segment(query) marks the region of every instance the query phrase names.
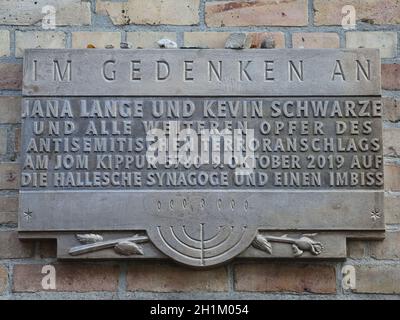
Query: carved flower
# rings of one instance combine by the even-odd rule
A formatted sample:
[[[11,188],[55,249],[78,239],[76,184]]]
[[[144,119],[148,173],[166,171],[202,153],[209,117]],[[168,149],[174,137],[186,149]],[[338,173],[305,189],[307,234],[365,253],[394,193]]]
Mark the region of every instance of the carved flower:
[[[311,244],[311,252],[315,255],[319,255],[321,253],[323,249],[323,245],[319,242],[315,242]]]
[[[308,251],[312,253],[314,255],[318,255],[322,252],[323,248],[323,247],[322,243],[316,241],[309,237],[315,236],[315,234],[311,234],[309,235],[303,235],[300,239],[296,240],[294,245],[295,245],[300,249],[303,251]]]

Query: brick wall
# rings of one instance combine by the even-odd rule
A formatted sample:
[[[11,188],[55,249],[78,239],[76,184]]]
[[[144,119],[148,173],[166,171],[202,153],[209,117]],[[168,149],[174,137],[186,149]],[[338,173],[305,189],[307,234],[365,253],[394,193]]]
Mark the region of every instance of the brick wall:
[[[281,1],[269,0],[247,1],[165,0],[86,1],[76,0],[0,0],[0,299],[17,298],[161,298],[320,298],[324,299],[345,298],[398,298],[400,294],[400,43],[400,4],[398,0],[299,0]],[[55,260],[56,246],[52,241],[21,242],[16,238],[19,177],[21,68],[23,50],[31,47],[54,48],[84,48],[89,45],[101,48],[111,44],[118,48],[121,41],[131,42],[134,48],[155,47],[155,40],[166,37],[177,42],[179,46],[221,48],[231,32],[245,32],[251,35],[252,47],[258,47],[266,36],[272,38],[275,48],[335,48],[374,47],[382,49],[382,81],[385,110],[384,123],[384,140],[387,238],[382,242],[353,241],[348,243],[348,260],[344,262],[235,262],[225,266],[205,271],[186,269],[170,263],[127,262],[63,263]],[[347,30],[340,27],[342,6],[350,4],[356,8],[357,29]],[[57,289],[45,291],[42,286],[42,265],[55,265],[57,276]],[[57,9],[55,30],[45,30],[41,28],[42,8],[47,4],[54,5]],[[354,265],[356,272],[356,290],[345,290],[342,286],[342,267],[346,264]]]

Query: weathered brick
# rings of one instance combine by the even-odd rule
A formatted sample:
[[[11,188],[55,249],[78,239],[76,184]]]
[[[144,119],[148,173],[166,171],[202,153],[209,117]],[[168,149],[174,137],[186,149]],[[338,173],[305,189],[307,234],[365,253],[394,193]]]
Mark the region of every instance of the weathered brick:
[[[389,90],[400,90],[400,64],[382,64],[381,68],[382,74],[382,89]]]
[[[362,266],[356,266],[356,287],[354,291],[360,293],[371,293],[392,294],[396,294],[400,293],[400,266],[396,265],[382,265],[368,266],[364,265]]]
[[[41,240],[39,243],[39,253],[38,251],[39,258],[55,258],[57,255],[57,242],[54,240]]]
[[[36,32],[32,31],[24,31],[26,32],[16,31],[16,57],[22,57],[25,49],[32,48],[65,48],[66,42],[66,37],[64,32],[58,32],[46,31],[42,32],[40,31]]]
[[[18,198],[19,197],[13,196],[0,196],[0,224],[6,224],[17,223]]]
[[[337,33],[294,33],[292,36],[292,44],[293,48],[339,48],[340,46],[339,37]]]
[[[364,240],[360,241],[356,240],[352,240],[347,242],[347,256],[354,259],[361,259],[367,256],[368,255],[367,246],[367,242]]]
[[[214,48],[224,48],[226,41],[229,37],[231,33],[229,32],[184,32],[184,46],[187,47]],[[285,38],[283,32],[255,32],[253,33],[249,33],[247,34],[250,39],[250,48],[260,48],[261,44],[263,40],[269,37],[273,39],[275,43],[275,48],[285,48]]]
[[[0,82],[0,90],[16,90],[21,89],[22,83],[22,65],[20,64],[8,63],[0,63],[0,75],[1,73]]]
[[[262,0],[256,1],[246,0],[244,1],[215,1],[206,3],[205,12],[205,16],[206,24],[211,27],[234,26],[304,26],[308,24],[308,17],[307,0],[295,0],[282,2],[273,0]]]
[[[182,0],[178,1],[174,0],[165,0],[161,1],[157,0],[128,0],[124,2],[97,1],[96,11],[97,13],[109,16],[114,25],[147,24],[157,25],[161,24],[180,25],[194,25],[199,23],[199,12],[198,14],[200,0]]]
[[[9,124],[19,123],[21,119],[21,98],[19,97],[0,97],[0,124],[6,123]]]
[[[107,45],[112,45],[118,49],[120,45],[121,39],[121,34],[118,32],[72,32],[72,48],[86,48],[89,44],[93,45],[97,48],[103,48]]]
[[[400,197],[392,196],[385,196],[384,200],[385,220],[387,224],[400,224]]]
[[[229,32],[184,32],[184,46],[187,47],[213,48],[224,48],[226,41],[229,37],[231,33]]]
[[[383,119],[394,123],[400,121],[400,99],[391,97],[383,97],[382,101],[384,106],[383,111]]]
[[[158,40],[165,38],[169,39],[176,42],[176,33],[172,32],[128,32],[127,35],[127,41],[132,44],[133,48],[157,48],[159,47],[157,43]]]
[[[254,32],[252,33],[248,33],[248,35],[251,39],[251,48],[260,48],[260,47],[262,43],[265,39],[272,39],[274,44],[274,48],[285,48],[285,36],[283,32]]]
[[[385,239],[381,241],[371,241],[370,246],[370,253],[371,257],[378,259],[400,259],[400,231],[386,231]]]
[[[384,165],[384,175],[385,183],[384,181],[386,191],[400,192],[400,166],[394,163],[388,163]]]
[[[342,13],[342,8],[347,5],[351,5],[355,7],[357,21],[367,22],[373,24],[396,24],[400,23],[400,15],[397,13],[400,12],[400,4],[398,0],[334,0],[336,1],[328,0],[313,0],[314,12],[314,25],[341,25],[344,16]]]
[[[336,284],[335,267],[325,265],[295,264],[286,264],[258,263],[256,264],[239,264],[235,265],[235,291],[260,292],[295,292],[300,293],[304,292],[323,293],[336,293]]]
[[[2,295],[5,291],[7,289],[8,283],[8,272],[6,268],[6,267],[0,265],[0,295]]]
[[[7,153],[7,137],[8,129],[5,127],[0,127],[0,155],[3,155]]]
[[[19,151],[20,153],[21,143],[21,129],[22,128],[18,127],[14,129],[14,152],[18,153]]]
[[[10,162],[6,162],[4,163],[0,163],[0,190],[5,189],[17,189],[19,188],[20,180],[20,168],[18,163]]]
[[[391,157],[400,157],[400,128],[384,128],[383,131],[383,152],[384,156]]]
[[[53,6],[56,14],[56,26],[81,25],[87,25],[91,23],[91,15],[90,2],[83,0],[37,0],[33,1],[21,0],[6,1],[2,0],[0,7],[0,24],[5,25],[37,25],[42,24],[42,21],[45,16],[42,12],[42,8],[46,6]]]
[[[81,292],[104,291],[116,291],[118,287],[119,270],[119,266],[102,265],[68,264],[54,264],[56,275],[56,289],[52,291],[65,292]],[[14,265],[14,273],[13,292],[35,292],[46,291],[42,286],[42,280],[45,274],[42,274],[43,265],[22,264],[24,265]]]
[[[129,266],[127,277],[127,290],[132,291],[167,292],[200,291],[212,291],[216,292],[228,290],[228,280],[226,268],[221,267],[208,270],[194,270],[173,264],[150,262],[152,263],[142,262],[137,262]]]
[[[18,236],[16,231],[0,231],[0,259],[8,259],[27,258],[32,257],[33,253],[33,243],[19,240]]]
[[[397,32],[346,32],[346,48],[376,48],[380,49],[381,58],[391,58],[397,55]]]
[[[0,30],[0,57],[9,56],[10,54],[10,32],[7,30]]]

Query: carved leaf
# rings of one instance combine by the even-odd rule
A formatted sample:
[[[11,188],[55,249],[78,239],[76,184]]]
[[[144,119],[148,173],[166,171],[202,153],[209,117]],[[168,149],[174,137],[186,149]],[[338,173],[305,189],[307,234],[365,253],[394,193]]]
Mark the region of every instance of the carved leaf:
[[[297,245],[293,244],[292,245],[293,253],[295,257],[297,257],[301,256],[304,252],[304,251],[300,249]]]
[[[87,244],[94,243],[98,242],[103,241],[103,237],[101,235],[95,234],[77,234],[76,237],[79,242],[83,244]]]
[[[138,254],[143,255],[143,251],[141,247],[137,244],[133,242],[127,241],[120,241],[114,248],[114,249],[118,254],[125,255],[133,255]]]
[[[310,234],[304,234],[301,236],[306,237],[313,238],[314,237],[318,234],[317,233],[314,233]]]
[[[264,237],[262,235],[258,234],[252,243],[252,246],[258,249],[266,252],[270,254],[272,254],[272,246],[270,242]]]

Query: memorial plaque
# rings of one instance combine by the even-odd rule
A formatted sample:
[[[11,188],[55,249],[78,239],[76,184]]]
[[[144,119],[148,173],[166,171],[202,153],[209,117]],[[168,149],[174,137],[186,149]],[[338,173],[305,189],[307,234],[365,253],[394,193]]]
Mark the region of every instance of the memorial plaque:
[[[384,233],[383,199],[382,112],[379,51],[374,49],[274,50],[123,50],[33,49],[25,51],[22,116],[22,144],[19,224],[20,238],[55,238],[58,242],[58,258],[63,259],[152,259],[169,258],[189,266],[202,267],[217,265],[235,258],[279,258],[316,259],[345,258],[347,238],[383,239]]]

